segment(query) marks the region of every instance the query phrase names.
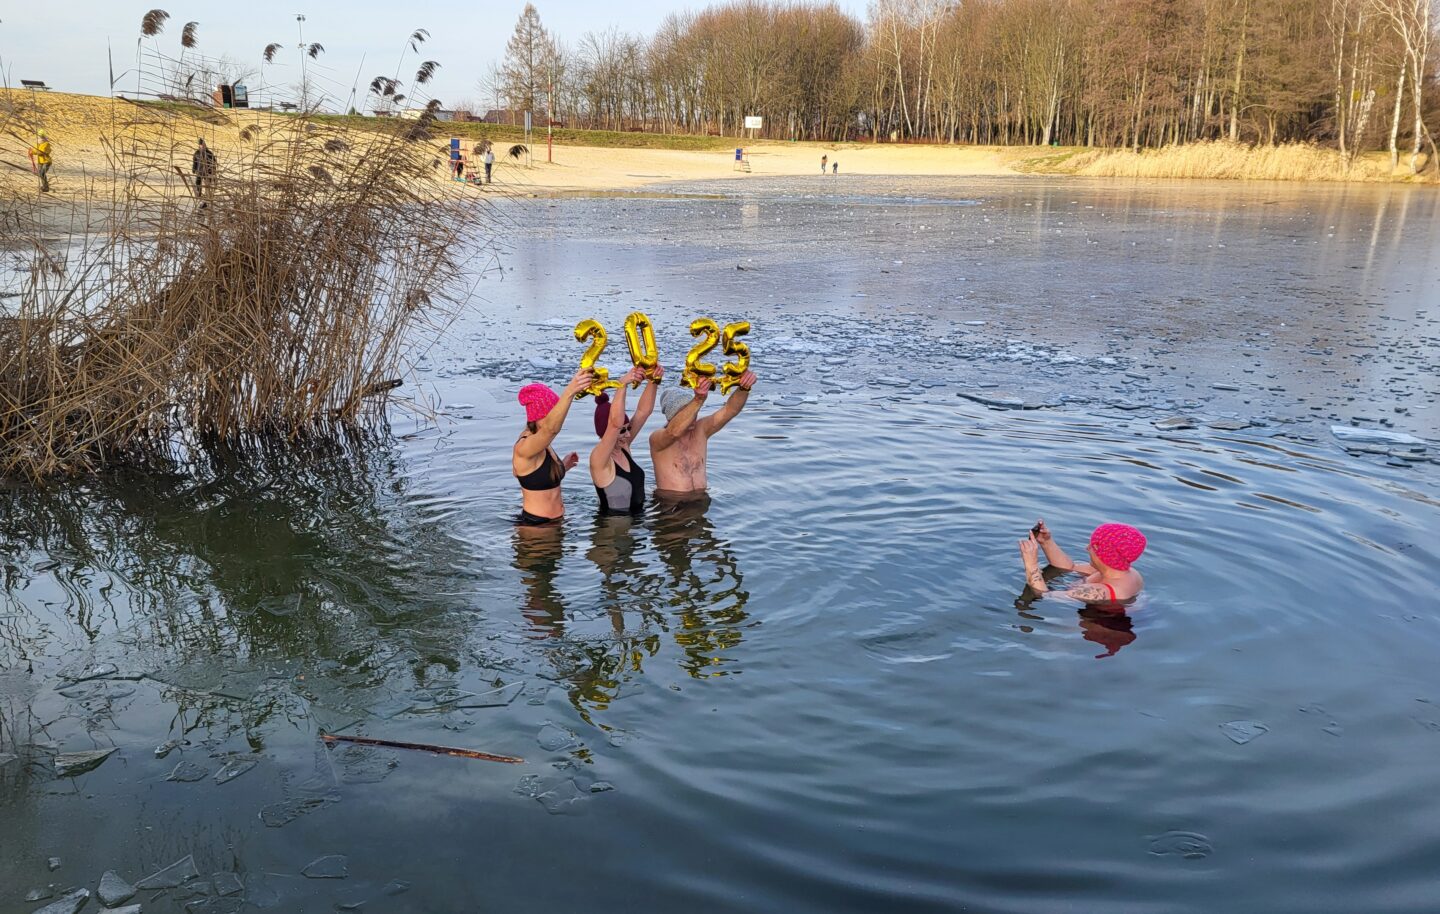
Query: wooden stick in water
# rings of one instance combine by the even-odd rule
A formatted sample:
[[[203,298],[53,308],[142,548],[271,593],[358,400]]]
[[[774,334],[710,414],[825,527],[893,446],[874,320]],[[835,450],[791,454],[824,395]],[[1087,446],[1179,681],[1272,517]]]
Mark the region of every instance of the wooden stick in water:
[[[479,751],[425,744],[355,736],[350,736],[321,733],[320,738],[327,743],[345,742],[363,745],[423,751],[435,754],[512,764],[524,764],[524,758],[488,753]]]

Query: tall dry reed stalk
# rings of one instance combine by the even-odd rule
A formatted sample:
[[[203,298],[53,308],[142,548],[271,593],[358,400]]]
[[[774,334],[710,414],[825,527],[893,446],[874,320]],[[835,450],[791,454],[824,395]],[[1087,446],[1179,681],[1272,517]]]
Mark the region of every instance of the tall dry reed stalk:
[[[430,120],[396,122],[389,131],[357,133],[299,117],[247,114],[238,149],[223,149],[218,173],[199,200],[189,178],[196,139],[218,120],[237,128],[239,113],[196,109],[203,119],[162,107],[117,101],[114,121],[102,138],[110,166],[67,211],[37,200],[0,215],[0,338],[0,475],[40,478],[156,459],[183,460],[200,448],[246,448],[362,426],[382,417],[388,391],[399,385],[404,354],[418,327],[435,326],[450,313],[462,231],[473,231],[479,203],[436,178],[435,148],[423,141]],[[24,137],[34,126],[12,92],[9,110],[0,105],[0,135],[7,139]]]

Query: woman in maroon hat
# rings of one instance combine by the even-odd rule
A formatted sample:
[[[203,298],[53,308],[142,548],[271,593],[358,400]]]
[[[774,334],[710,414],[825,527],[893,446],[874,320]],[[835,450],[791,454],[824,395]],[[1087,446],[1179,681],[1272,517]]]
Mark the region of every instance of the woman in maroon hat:
[[[1051,566],[1063,572],[1073,571],[1087,576],[1084,581],[1057,593],[1090,604],[1121,604],[1133,600],[1143,589],[1144,579],[1132,566],[1146,548],[1146,538],[1139,530],[1131,526],[1115,523],[1102,524],[1092,533],[1087,549],[1090,563],[1076,563],[1055,543],[1042,518],[1026,539],[1018,543],[1025,567],[1027,582],[1033,590],[1042,595],[1051,592],[1038,563],[1038,552],[1042,550]]]
[[[637,437],[653,411],[658,387],[663,377],[663,368],[656,366],[640,398],[633,416],[626,416],[624,408],[627,385],[645,380],[641,368],[633,368],[621,379],[621,386],[615,390],[613,403],[605,393],[597,399],[594,420],[596,433],[601,441],[592,451],[589,461],[591,474],[603,514],[637,514],[643,512],[645,497],[645,474],[630,452],[631,442]]]

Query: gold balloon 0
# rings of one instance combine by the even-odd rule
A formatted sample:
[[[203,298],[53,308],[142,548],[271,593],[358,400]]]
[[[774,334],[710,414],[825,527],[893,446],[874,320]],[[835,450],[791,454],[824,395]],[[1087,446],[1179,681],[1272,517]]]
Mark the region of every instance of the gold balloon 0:
[[[642,370],[646,378],[653,378],[655,369],[658,365],[658,355],[653,326],[648,316],[641,312],[635,311],[628,316],[625,323],[625,330],[628,348],[633,364]],[[636,380],[631,387],[638,387],[640,382]]]
[[[735,361],[724,364],[718,384],[721,394],[728,394],[740,381],[740,377],[748,370],[750,361],[750,351],[747,343],[736,341],[736,337],[750,333],[751,325],[747,320],[726,324],[721,334],[722,351],[727,355],[734,356]]]
[[[690,324],[690,335],[701,339],[686,355],[681,381],[681,386],[694,388],[701,378],[713,378],[717,369],[714,364],[700,361],[703,356],[716,346],[720,336],[720,328],[714,320],[709,318],[697,318]]]
[[[587,395],[598,395],[605,390],[621,386],[618,381],[610,381],[608,369],[595,365],[597,360],[607,346],[608,336],[603,326],[594,317],[580,321],[575,328],[575,337],[581,343],[590,338],[590,344],[581,358],[579,366],[581,370],[591,370],[594,374],[594,379],[588,387],[575,395],[577,400]]]

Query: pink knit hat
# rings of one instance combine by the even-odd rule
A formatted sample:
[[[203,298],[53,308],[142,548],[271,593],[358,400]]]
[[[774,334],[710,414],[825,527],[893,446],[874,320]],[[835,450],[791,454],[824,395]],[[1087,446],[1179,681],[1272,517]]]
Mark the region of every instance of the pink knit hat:
[[[516,399],[526,408],[527,422],[539,422],[558,404],[559,398],[552,389],[542,383],[532,383],[521,388]]]
[[[1134,561],[1138,560],[1146,547],[1147,541],[1144,535],[1137,529],[1131,526],[1117,523],[1107,523],[1096,528],[1090,539],[1090,547],[1094,552],[1096,557],[1107,566],[1119,571],[1128,570]]]

